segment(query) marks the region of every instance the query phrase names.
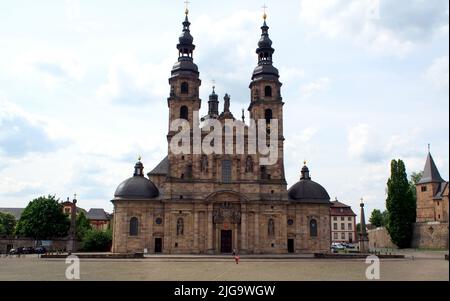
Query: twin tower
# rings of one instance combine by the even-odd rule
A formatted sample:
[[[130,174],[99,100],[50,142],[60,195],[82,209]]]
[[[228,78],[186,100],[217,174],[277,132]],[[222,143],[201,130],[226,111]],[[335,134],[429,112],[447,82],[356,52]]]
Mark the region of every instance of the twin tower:
[[[254,70],[250,83],[251,95],[251,101],[248,109],[251,120],[265,120],[269,125],[272,119],[278,119],[278,162],[272,168],[276,170],[272,174],[278,174],[278,180],[284,181],[283,150],[283,104],[281,94],[281,88],[282,84],[279,80],[279,72],[273,65],[273,55],[275,51],[272,45],[266,20],[267,16],[264,13],[264,22],[261,28],[262,32],[256,51],[258,58],[258,64]],[[177,48],[179,53],[178,60],[173,67],[169,81],[170,87],[170,95],[168,99],[169,113],[169,124],[175,120],[183,119],[188,121],[192,130],[198,124],[198,115],[193,113],[201,110],[201,100],[199,96],[199,90],[201,83],[199,70],[194,61],[194,39],[191,34],[188,16],[189,11],[187,9],[181,36]],[[219,98],[213,87],[208,104],[208,114],[201,120],[214,119],[221,121],[229,119],[236,120],[230,110],[230,98],[227,93],[224,98],[224,111],[219,113]],[[256,175],[260,172],[255,172],[256,180],[261,177],[267,177],[269,167],[262,167],[262,175]],[[177,134],[169,130],[168,138],[169,142]],[[254,158],[256,163],[259,158]],[[177,177],[180,175],[171,175]]]

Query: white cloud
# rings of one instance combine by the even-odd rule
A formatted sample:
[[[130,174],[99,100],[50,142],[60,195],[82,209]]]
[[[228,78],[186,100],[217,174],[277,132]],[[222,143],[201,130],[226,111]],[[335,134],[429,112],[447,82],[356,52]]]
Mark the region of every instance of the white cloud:
[[[329,85],[331,80],[329,78],[325,77],[314,81],[304,85],[300,88],[301,97],[305,98],[309,98],[310,97],[314,94],[316,93],[327,89]]]
[[[416,43],[427,39],[436,32],[442,31],[443,26],[448,25],[448,4],[447,0],[431,1],[423,1],[419,0],[409,1],[390,1],[368,0],[327,0],[323,1],[307,0],[301,0],[300,16],[302,21],[308,26],[308,32],[315,34],[324,35],[332,39],[347,39],[352,41],[357,45],[378,53],[384,53],[402,55],[410,51]]]
[[[448,93],[449,89],[449,55],[435,59],[431,66],[428,69],[425,74],[425,78],[438,90]]]
[[[109,65],[108,77],[107,82],[98,88],[97,95],[100,99],[123,105],[134,105],[151,104],[152,100],[156,99],[159,101],[168,95],[169,88],[165,74],[169,74],[170,68],[174,60],[170,57],[158,64],[145,63],[141,62],[131,54],[122,54],[114,58]]]
[[[46,87],[52,88],[61,83],[74,82],[79,82],[83,80],[87,71],[87,67],[83,63],[76,53],[68,49],[59,49],[51,47],[36,47],[31,50],[24,50],[15,57],[10,66],[11,73],[20,80],[30,80],[43,82]]]
[[[349,129],[348,134],[348,151],[350,156],[359,158],[366,161],[378,161],[383,156],[382,151],[382,146],[379,141],[378,133],[371,127],[367,124],[363,124],[361,123]]]

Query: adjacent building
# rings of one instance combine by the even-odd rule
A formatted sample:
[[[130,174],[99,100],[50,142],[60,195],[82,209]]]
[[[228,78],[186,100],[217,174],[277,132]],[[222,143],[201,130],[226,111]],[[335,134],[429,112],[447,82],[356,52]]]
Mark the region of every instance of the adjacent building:
[[[351,206],[339,202],[336,197],[336,201],[331,202],[330,214],[332,242],[349,243],[355,243],[357,240],[356,215],[351,208]]]
[[[109,229],[110,225],[111,216],[101,208],[92,208],[87,212],[86,216],[90,223],[93,229],[101,230],[105,230]]]

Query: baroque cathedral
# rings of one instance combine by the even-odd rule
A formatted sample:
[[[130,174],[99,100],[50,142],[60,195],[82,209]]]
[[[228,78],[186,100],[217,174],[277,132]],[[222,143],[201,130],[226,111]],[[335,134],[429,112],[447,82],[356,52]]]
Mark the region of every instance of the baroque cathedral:
[[[306,162],[301,171],[300,180],[288,190],[284,169],[283,103],[281,95],[281,84],[278,71],[273,64],[273,50],[265,15],[257,51],[258,63],[251,78],[250,86],[251,96],[248,109],[251,120],[278,120],[277,146],[278,156],[275,164],[268,166],[260,165],[261,155],[246,148],[243,154],[225,152],[209,154],[202,153],[176,154],[170,150],[170,141],[177,133],[169,129],[167,137],[169,143],[168,154],[146,177],[141,159],[135,164],[133,176],[117,186],[113,200],[114,214],[112,253],[225,254],[236,251],[242,254],[276,254],[326,252],[330,249],[331,238],[330,223],[330,197],[324,188],[312,180]],[[216,120],[223,124],[228,120],[236,121],[230,110],[230,96],[224,95],[224,111],[219,113],[219,98],[213,89],[208,102],[208,115],[200,120],[195,112],[200,111],[202,102],[198,95],[201,83],[199,70],[193,59],[194,47],[187,11],[178,45],[179,57],[173,68],[169,79],[170,95],[168,99],[169,123],[177,119],[187,120],[192,130],[205,120]],[[202,130],[201,134],[204,138],[209,133]],[[248,141],[250,136],[246,133],[244,139]],[[221,148],[228,147],[224,141]],[[248,129],[243,117],[243,126]],[[271,129],[269,125],[267,131],[268,136]]]

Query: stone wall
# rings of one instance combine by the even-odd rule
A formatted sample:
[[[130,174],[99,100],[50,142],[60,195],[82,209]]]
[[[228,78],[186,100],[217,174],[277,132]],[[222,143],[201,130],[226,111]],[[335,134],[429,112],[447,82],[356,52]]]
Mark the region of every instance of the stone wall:
[[[8,250],[12,248],[16,249],[22,247],[36,247],[36,240],[29,238],[0,238],[0,254],[5,254]],[[44,246],[49,250],[65,250],[67,246],[67,239],[58,239],[50,241],[51,243],[50,247]],[[42,245],[39,240],[37,245]],[[76,241],[75,245],[78,246],[78,244]]]
[[[368,231],[369,241],[369,249],[385,248],[389,248],[394,249],[398,248],[391,240],[391,238],[386,228],[382,227],[374,229]]]
[[[426,223],[415,223],[413,227],[413,234],[412,247],[417,248],[444,249],[448,249],[449,243],[449,223],[432,222]]]

